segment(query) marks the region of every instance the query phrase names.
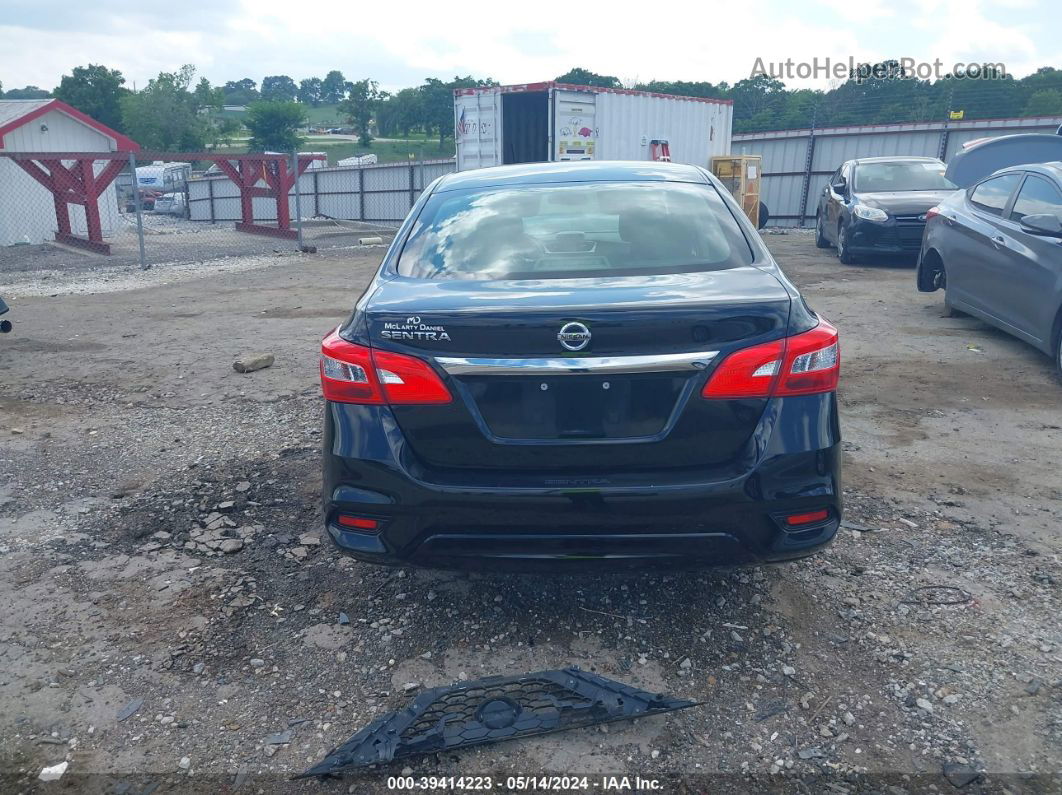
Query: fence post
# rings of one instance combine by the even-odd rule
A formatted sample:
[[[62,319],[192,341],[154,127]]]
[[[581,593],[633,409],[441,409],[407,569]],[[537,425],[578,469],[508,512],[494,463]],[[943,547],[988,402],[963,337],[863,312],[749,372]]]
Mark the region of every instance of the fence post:
[[[215,200],[214,187],[214,179],[208,176],[206,179],[208,188],[210,219],[211,224],[215,224],[216,222]]]
[[[295,219],[297,235],[297,244],[300,251],[304,250],[302,217],[301,206],[301,185],[300,187],[301,176],[299,171],[298,152],[293,150],[292,157],[292,171],[294,175],[295,207]]]
[[[816,140],[814,124],[808,131],[808,139],[800,203],[798,213],[797,226],[803,228],[805,224],[808,199],[812,174]]]
[[[139,260],[141,269],[145,270],[150,267],[146,260],[143,226],[142,206],[141,197],[139,191],[139,185],[136,172],[136,160],[134,152],[130,152],[128,157],[131,174],[131,183],[133,195],[135,212],[137,220],[137,227],[139,251]]]
[[[358,169],[359,201],[359,221],[365,221],[365,182],[364,177],[365,169],[365,165],[359,165]]]

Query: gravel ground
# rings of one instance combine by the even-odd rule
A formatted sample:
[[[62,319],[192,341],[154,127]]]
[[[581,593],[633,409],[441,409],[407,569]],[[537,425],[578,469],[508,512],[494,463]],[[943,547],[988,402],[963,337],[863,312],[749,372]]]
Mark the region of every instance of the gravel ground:
[[[290,255],[299,250],[297,241],[235,231],[233,221],[211,223],[191,221],[175,216],[145,212],[143,216],[145,259],[149,265],[172,265],[178,263],[190,263],[201,267],[203,261],[233,260]],[[119,214],[115,232],[104,239],[111,247],[110,255],[103,255],[68,246],[52,244],[0,246],[0,271],[6,282],[21,282],[25,280],[56,279],[63,281],[73,273],[139,268],[139,243],[135,215]],[[348,221],[320,218],[304,221],[303,244],[321,249],[349,249],[357,246],[361,237],[392,234],[397,223]]]
[[[373,568],[337,554],[323,538],[318,500],[320,413],[314,349],[322,334],[344,317],[379,260],[380,249],[255,258],[155,270],[54,273],[44,282],[0,270],[0,292],[11,303],[15,332],[0,339],[0,596],[9,607],[0,618],[0,768],[5,792],[72,786],[89,792],[382,792],[404,765],[325,782],[288,780],[375,716],[401,706],[419,689],[463,679],[576,665],[645,688],[705,702],[675,714],[409,761],[410,776],[489,774],[500,792],[508,775],[576,774],[600,791],[610,775],[658,779],[661,791],[1058,792],[1062,787],[1062,644],[1058,523],[1062,515],[1060,387],[1046,356],[969,318],[941,318],[941,298],[915,293],[910,267],[844,267],[803,233],[767,236],[767,242],[812,304],[841,328],[845,363],[841,389],[847,518],[836,544],[816,558],[779,566],[667,576],[501,577]],[[232,360],[257,349],[275,354],[273,367],[241,376]],[[69,764],[58,785],[38,782],[42,767]]]

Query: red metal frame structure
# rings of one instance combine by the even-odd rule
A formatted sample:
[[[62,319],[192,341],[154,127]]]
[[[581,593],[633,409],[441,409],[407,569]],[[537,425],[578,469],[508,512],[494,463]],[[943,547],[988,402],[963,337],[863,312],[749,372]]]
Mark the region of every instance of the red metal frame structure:
[[[57,221],[56,241],[109,255],[111,247],[103,240],[98,199],[129,161],[132,150],[113,152],[0,152],[0,156],[8,157],[53,194]],[[297,232],[291,228],[288,195],[296,180],[314,160],[324,160],[324,155],[298,155],[297,174],[290,167],[290,158],[283,154],[224,155],[210,152],[170,153],[143,152],[136,155],[139,160],[202,161],[214,162],[240,188],[242,221],[234,226],[238,231],[296,240]],[[277,223],[275,227],[254,223],[253,198],[274,198],[277,208]],[[68,204],[78,204],[84,206],[88,237],[72,235]],[[109,161],[97,175],[94,167],[95,161]],[[257,186],[263,180],[267,187]],[[136,143],[123,139],[134,147]]]

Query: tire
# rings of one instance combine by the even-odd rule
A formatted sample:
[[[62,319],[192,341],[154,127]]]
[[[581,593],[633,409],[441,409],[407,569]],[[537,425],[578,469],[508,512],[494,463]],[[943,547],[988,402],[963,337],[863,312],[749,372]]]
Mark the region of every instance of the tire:
[[[931,250],[927,255],[919,260],[916,267],[916,282],[917,288],[920,292],[931,293],[946,286],[943,263],[936,252]]]
[[[831,247],[831,245],[824,235],[823,222],[822,214],[820,213],[817,217],[816,225],[815,244],[818,249],[826,249]]]
[[[847,244],[847,229],[842,221],[838,226],[836,251],[839,260],[842,264],[849,265],[855,264],[855,260],[851,253]]]
[[[770,219],[770,214],[766,205],[760,201],[758,211],[758,229],[763,229]]]

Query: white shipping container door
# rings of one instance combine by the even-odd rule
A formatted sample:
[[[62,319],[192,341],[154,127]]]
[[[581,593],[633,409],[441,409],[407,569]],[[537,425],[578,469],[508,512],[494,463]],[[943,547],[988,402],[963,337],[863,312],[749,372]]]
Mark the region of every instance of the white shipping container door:
[[[616,160],[652,160],[652,141],[666,141],[672,162],[708,167],[712,155],[728,153],[730,144],[730,105],[676,98],[606,92],[598,95],[597,118],[600,134],[597,156],[601,159]]]
[[[460,171],[502,164],[500,135],[501,127],[500,95],[497,91],[480,92],[455,96],[455,135],[457,147],[457,166]]]
[[[553,161],[592,160],[600,156],[596,152],[598,144],[597,100],[601,95],[591,92],[586,92],[563,89],[554,89],[551,106],[554,130],[552,156]]]

